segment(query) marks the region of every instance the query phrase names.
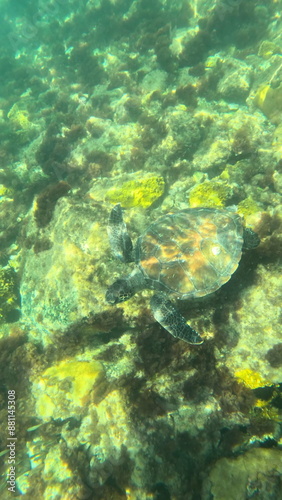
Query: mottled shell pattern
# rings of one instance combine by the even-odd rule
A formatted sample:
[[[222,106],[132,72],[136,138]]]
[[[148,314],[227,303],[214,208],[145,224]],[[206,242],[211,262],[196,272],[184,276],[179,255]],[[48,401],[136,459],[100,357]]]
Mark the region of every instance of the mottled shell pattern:
[[[222,210],[210,208],[192,208],[173,214],[167,214],[161,217],[154,223],[150,225],[145,233],[138,239],[136,254],[140,268],[147,278],[154,280],[153,287],[163,289],[182,298],[199,297],[213,292],[226,283],[237,268],[242,254],[243,236],[243,228],[241,218],[231,210]]]

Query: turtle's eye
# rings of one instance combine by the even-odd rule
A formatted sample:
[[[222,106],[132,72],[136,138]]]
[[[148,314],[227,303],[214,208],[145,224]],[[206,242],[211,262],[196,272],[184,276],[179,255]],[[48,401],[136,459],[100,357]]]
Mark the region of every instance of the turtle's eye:
[[[106,293],[106,301],[112,305],[128,300],[132,295],[133,294],[129,292],[127,280],[121,279],[119,279],[111,285],[108,289]]]

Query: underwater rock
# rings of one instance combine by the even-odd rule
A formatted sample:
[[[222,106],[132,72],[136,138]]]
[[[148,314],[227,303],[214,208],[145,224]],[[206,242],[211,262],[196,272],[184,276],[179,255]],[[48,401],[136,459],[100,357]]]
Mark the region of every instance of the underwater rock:
[[[253,449],[238,457],[234,458],[222,458],[215,463],[210,472],[208,480],[205,481],[205,486],[202,499],[207,500],[212,497],[215,500],[244,500],[247,498],[260,498],[264,500],[268,500],[281,498],[282,455],[280,450],[272,449],[264,449],[259,448]]]
[[[38,122],[38,116],[31,116],[28,110],[28,105],[30,105],[30,101],[29,98],[23,98],[19,101],[14,103],[14,104],[8,112],[7,115],[11,129],[14,134],[14,138],[19,146],[24,146],[27,142],[31,142],[37,135],[40,129],[40,125]]]
[[[199,170],[205,172],[211,169],[217,169],[219,172],[226,164],[231,155],[232,149],[230,141],[227,137],[222,136],[213,141],[210,145],[205,144],[195,153],[193,161],[194,165],[194,170]],[[220,131],[218,130],[218,131],[220,135]]]
[[[249,93],[250,89],[252,72],[252,68],[244,62],[234,58],[228,58],[223,66],[223,70],[226,66],[226,71],[224,75],[221,79],[218,84],[217,89],[220,95],[229,102],[237,102],[241,103],[245,101]]]
[[[69,456],[66,447],[63,442],[57,444],[56,439],[52,439],[47,443],[38,439],[27,442],[27,447],[32,466],[31,470],[27,470],[22,474],[18,474],[16,481],[17,488],[21,495],[26,495],[31,498],[35,496],[43,500],[48,500],[51,498],[60,498],[60,500],[67,500],[70,498],[87,498],[89,493],[89,489],[83,482],[78,472],[78,467],[74,469]]]
[[[230,318],[230,328],[233,329],[238,337],[236,344],[230,352],[226,361],[226,365],[232,373],[236,374],[237,372],[248,373],[241,370],[250,370],[256,373],[266,381],[273,384],[281,382],[281,372],[269,364],[267,358],[267,354],[272,347],[279,342],[281,329],[280,322],[280,306],[279,297],[281,297],[282,291],[281,277],[278,269],[273,266],[266,268],[260,264],[256,271],[256,284],[248,287],[241,291],[240,307],[236,312],[236,317]]]
[[[50,419],[64,419],[73,416],[78,416],[85,411],[90,400],[90,395],[101,381],[103,374],[103,367],[101,363],[95,360],[87,361],[73,358],[60,361],[59,363],[48,368],[42,373],[38,379],[33,382],[32,392],[36,402],[36,413],[39,418],[45,421],[50,421]]]
[[[87,120],[85,125],[87,130],[91,135],[93,137],[97,138],[101,137],[107,128],[111,125],[111,121],[110,120],[106,120],[98,117],[92,116],[90,116]]]
[[[165,71],[161,70],[155,70],[148,72],[143,79],[140,85],[141,88],[143,92],[147,94],[156,91],[164,91],[166,87],[166,83],[168,75]]]
[[[204,121],[202,126],[206,127],[207,133],[193,157],[193,170],[208,173],[211,169],[213,178],[216,172],[218,176],[225,169],[228,164],[232,167],[228,169],[229,175],[228,179],[231,184],[235,182],[240,185],[244,184],[246,181],[251,185],[251,180],[258,171],[258,166],[265,173],[266,163],[269,167],[273,164],[274,156],[274,152],[271,147],[271,143],[273,139],[273,125],[270,124],[261,113],[257,112],[251,113],[239,108],[235,111],[231,113],[225,106],[220,114],[212,114],[206,126],[207,116],[203,116],[203,113],[196,113],[195,117],[201,122]],[[251,159],[248,168],[248,172],[244,171],[239,162],[245,159]],[[243,179],[243,175],[248,175],[249,179]]]
[[[139,447],[138,435],[132,426],[130,417],[127,410],[125,401],[121,392],[117,390],[113,390],[106,398],[95,407],[91,407],[89,415],[83,419],[78,436],[79,443],[86,443],[90,444],[88,452],[90,459],[89,482],[92,486],[96,486],[105,482],[117,466],[124,463],[128,460],[127,452],[134,458]]]
[[[76,201],[70,198],[61,198],[56,204],[52,220],[39,236],[33,216],[28,220],[25,229],[25,248],[23,254],[24,267],[21,281],[20,290],[22,298],[22,319],[24,323],[30,325],[30,335],[48,344],[52,341],[52,332],[63,331],[73,323],[87,317],[91,314],[98,314],[106,309],[104,304],[106,260],[105,253],[108,248],[105,225],[101,219],[101,206],[97,203],[93,206]],[[46,241],[52,242],[53,246],[48,245],[39,252],[37,242],[42,240],[42,235]]]
[[[175,386],[171,385],[171,378],[166,369],[157,375],[153,389],[149,380],[143,387],[141,371],[137,378],[132,374],[123,389],[116,389],[116,381],[111,392],[98,404],[90,406],[88,415],[83,418],[77,437],[78,442],[86,447],[89,461],[88,478],[87,483],[94,488],[101,487],[106,484],[109,477],[114,477],[117,483],[132,491],[132,498],[143,498],[143,494],[158,480],[166,484],[171,492],[176,492],[181,488],[182,474],[186,469],[180,467],[181,456],[189,462],[190,454],[189,443],[193,443],[197,447],[197,439],[201,440],[201,448],[198,458],[210,448],[210,443],[203,438],[204,429],[216,408],[216,402],[212,397],[203,404],[193,402],[183,403],[179,405],[170,403],[165,398],[173,399],[173,392],[177,396]],[[168,458],[177,453],[178,449],[179,457],[172,461]],[[148,440],[148,436],[153,432],[152,439]],[[187,484],[183,488],[186,493]],[[138,384],[138,377],[142,385]]]
[[[13,191],[5,186],[6,185],[0,184],[0,201],[1,203],[3,199],[5,199],[13,201],[11,197],[13,195]]]
[[[274,152],[275,157],[278,161],[279,162],[282,160],[282,123],[280,123],[276,128],[274,134],[272,145]],[[281,194],[282,192],[282,175],[281,177],[277,171],[275,171],[273,177],[274,184],[275,186],[275,190]],[[279,167],[279,163],[278,164]]]
[[[186,106],[182,105],[178,105],[173,108],[168,108],[164,118],[164,122],[167,132],[167,136],[159,146],[158,153],[163,155],[171,159],[190,159],[197,148],[201,140],[203,132],[201,127],[197,120],[187,112]]]
[[[42,477],[45,483],[44,496],[44,500],[47,500],[51,498],[59,498],[62,500],[66,500],[69,498],[81,498],[85,497],[86,488],[76,472],[74,472],[66,459],[64,448],[59,444],[54,444],[49,450],[45,459]]]
[[[262,58],[267,60],[267,59],[271,58],[271,56],[275,54],[280,54],[281,56],[282,50],[280,46],[275,43],[271,41],[267,40],[263,40],[265,41],[262,41],[259,47],[258,54]]]

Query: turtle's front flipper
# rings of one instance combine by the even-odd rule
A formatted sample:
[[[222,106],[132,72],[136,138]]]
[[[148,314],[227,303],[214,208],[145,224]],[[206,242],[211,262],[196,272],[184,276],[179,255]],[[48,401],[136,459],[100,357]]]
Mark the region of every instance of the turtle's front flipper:
[[[134,260],[133,253],[133,247],[131,239],[127,231],[126,225],[123,220],[122,211],[120,204],[116,204],[113,208],[110,214],[108,226],[107,230],[112,251],[116,257],[125,262],[131,262]]]
[[[244,228],[243,237],[243,249],[247,249],[248,250],[256,248],[260,243],[260,239],[258,235],[253,231],[249,228]]]
[[[187,324],[185,319],[174,306],[172,302],[163,294],[155,294],[151,300],[151,308],[153,312],[155,319],[170,333],[174,336],[191,344],[199,344],[203,343],[203,341],[199,334],[194,330]]]

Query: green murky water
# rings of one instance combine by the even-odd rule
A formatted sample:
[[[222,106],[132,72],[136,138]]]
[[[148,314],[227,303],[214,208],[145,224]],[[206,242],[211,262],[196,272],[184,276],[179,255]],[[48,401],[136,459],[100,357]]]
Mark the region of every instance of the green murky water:
[[[36,1],[0,0],[0,258],[0,437],[1,497],[52,500],[88,499],[105,500],[209,500],[282,499],[281,411],[282,357],[281,323],[282,155],[282,0],[264,2],[232,0],[150,0]],[[163,258],[169,269],[158,276],[158,284],[186,288],[182,277],[176,279],[173,267],[177,261],[180,270],[188,267],[190,290],[195,276],[213,294],[178,301],[171,293],[169,325],[178,313],[204,339],[202,345],[191,345],[168,334],[157,312],[150,309],[151,290],[132,280],[135,296],[112,306],[104,298],[110,284],[134,271],[135,242],[150,224],[166,213],[201,207],[237,211],[243,225],[259,234],[260,245],[243,253],[237,270],[221,288],[213,287],[213,269],[206,267],[207,247],[217,265],[219,252],[227,263],[231,253],[210,239],[218,212],[211,211],[210,225],[201,228],[205,243],[199,243],[199,233],[185,233],[186,223],[177,232],[177,242],[172,244],[173,227],[159,227],[159,234],[151,233],[142,266],[150,274]],[[110,211],[120,202],[126,227],[120,220],[109,221]]]

